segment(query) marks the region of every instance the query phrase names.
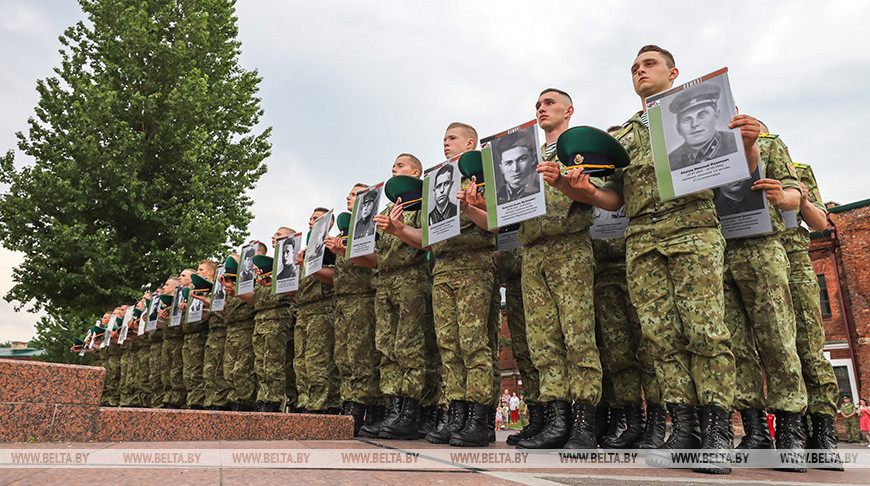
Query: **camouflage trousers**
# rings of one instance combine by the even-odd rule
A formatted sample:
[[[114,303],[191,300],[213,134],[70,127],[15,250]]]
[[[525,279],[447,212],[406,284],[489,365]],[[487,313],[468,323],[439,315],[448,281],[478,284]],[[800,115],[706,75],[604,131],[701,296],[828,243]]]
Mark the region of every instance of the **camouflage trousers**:
[[[650,224],[630,224],[626,231],[627,278],[631,300],[638,314],[644,339],[649,340],[655,361],[656,378],[662,391],[662,402],[686,405],[711,404],[730,410],[734,391],[735,368],[731,347],[730,333],[724,323],[723,274],[725,243],[714,215],[701,215],[702,221],[691,221],[692,214],[687,217],[671,216]]]
[[[151,389],[151,408],[162,408],[164,403],[164,396],[166,392],[163,385],[162,376],[162,362],[161,357],[163,346],[163,340],[151,342],[149,356],[149,381]]]
[[[205,399],[204,362],[206,342],[209,331],[207,328],[201,331],[190,333],[185,335],[182,349],[183,367],[183,378],[184,386],[187,391],[187,399],[186,404],[187,408],[204,408]]]
[[[732,335],[732,349],[737,369],[734,405],[735,409],[754,408],[765,409],[769,411],[805,412],[807,396],[795,343],[795,316],[788,284],[788,258],[782,245],[776,236],[729,240],[725,253],[725,293],[737,294],[726,298],[726,323]],[[767,382],[767,397],[762,408],[757,406],[762,396],[764,381],[760,373],[759,360],[765,371]],[[757,395],[746,400],[743,396],[748,390],[757,391]],[[753,368],[749,373],[744,373],[744,368]],[[735,332],[738,326],[744,326],[742,330]]]
[[[802,374],[807,390],[808,399],[807,414],[821,414],[831,416],[836,416],[838,394],[839,390],[836,377],[831,364],[824,356],[825,333],[822,320],[820,301],[820,290],[817,278],[807,250],[787,253],[790,264],[789,284],[796,321],[796,346],[802,369]]]
[[[305,401],[304,408],[310,411],[323,411],[327,409],[340,407],[339,375],[334,358],[334,324],[335,312],[333,299],[328,299],[316,302],[298,305],[297,312],[296,329],[301,332],[296,333],[296,353],[294,357],[297,379],[297,390]],[[295,364],[298,359],[299,365]]]
[[[546,238],[523,248],[522,283],[528,344],[534,366],[540,373],[539,398],[541,402],[574,400],[584,404],[597,405],[601,397],[602,383],[602,370],[595,338],[595,322],[593,302],[594,259],[588,229],[578,233]]]
[[[641,376],[641,370],[638,364],[638,347],[641,340],[640,322],[628,296],[624,264],[598,261],[595,275],[594,294],[596,333],[604,377],[603,395],[605,401],[609,406],[619,408],[628,405],[639,405],[643,403]]]
[[[225,327],[209,328],[208,336],[206,340],[203,367],[203,374],[205,389],[205,407],[222,407],[227,405],[227,399],[229,387],[224,376],[224,358],[227,330]]]
[[[161,380],[165,392],[164,397],[164,404],[176,407],[183,407],[187,401],[187,392],[184,386],[183,369],[183,335],[171,337],[165,337],[161,354],[162,368],[162,375]]]
[[[252,344],[254,352],[254,369],[258,386],[256,401],[263,403],[280,403],[282,411],[286,401],[286,377],[287,345],[292,331],[290,322],[274,319],[262,319],[255,322],[252,338]]]
[[[520,373],[523,384],[524,400],[527,404],[539,404],[539,374],[532,362],[528,344],[526,332],[525,313],[523,305],[522,286],[519,278],[507,278],[505,295],[508,327],[511,337],[511,349],[516,360],[517,367]]]
[[[491,251],[465,252],[459,257],[442,257],[436,264],[433,282],[432,296],[435,330],[444,372],[444,392],[448,401],[462,400],[474,403],[489,404],[493,397],[493,359],[490,314],[492,310],[493,289],[496,284],[495,268]]]
[[[295,346],[295,336],[296,330],[294,314],[294,324],[291,328],[288,337],[285,354],[285,395],[287,398],[287,406],[296,408],[299,407],[299,403],[296,380],[296,375],[294,366]]]
[[[248,325],[230,324],[227,329],[224,353],[223,373],[228,387],[227,402],[254,408],[255,402],[257,385],[253,371],[254,367],[254,354],[252,342],[253,328]]]
[[[336,295],[335,308],[335,362],[341,376],[340,393],[342,402],[351,401],[363,404],[385,404],[379,388],[379,366],[381,357],[375,346],[375,326],[374,293]]]
[[[120,359],[120,398],[119,405],[123,407],[129,407],[133,405],[136,397],[135,392],[135,384],[134,363],[136,356],[132,348],[132,342],[128,341],[121,345],[122,353]]]
[[[120,403],[120,381],[121,377],[120,356],[114,349],[105,362],[106,372],[106,385],[104,391],[104,395],[106,398],[106,406],[118,407]],[[118,346],[113,344],[112,346]]]
[[[140,407],[151,407],[152,394],[150,380],[150,370],[149,366],[150,354],[150,344],[144,335],[140,338],[139,348],[136,354],[137,358],[136,362],[137,386],[138,399],[136,405]]]
[[[489,347],[491,352],[492,372],[492,380],[493,382],[491,395],[485,404],[494,408],[498,406],[501,397],[500,393],[502,381],[501,378],[499,334],[501,330],[501,294],[499,281],[497,270],[494,269],[494,282],[491,289],[490,308],[487,323],[487,331],[489,339]],[[442,402],[447,402],[444,398],[443,381],[444,374],[442,370],[439,374],[442,380],[441,398]]]
[[[424,265],[413,267],[406,267],[396,272],[378,275],[375,305],[376,323],[375,342],[376,348],[382,355],[380,367],[380,386],[382,394],[386,396],[412,398],[423,401],[424,395],[432,362],[426,355],[428,327],[432,328],[431,334],[434,342],[434,326],[431,319],[431,282]],[[431,405],[438,404],[437,399]]]

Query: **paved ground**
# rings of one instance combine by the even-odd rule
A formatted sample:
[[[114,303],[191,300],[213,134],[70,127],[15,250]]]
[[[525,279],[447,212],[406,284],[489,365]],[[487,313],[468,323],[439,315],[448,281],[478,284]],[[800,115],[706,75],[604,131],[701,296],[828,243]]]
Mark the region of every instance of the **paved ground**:
[[[74,457],[75,452],[87,449],[97,456],[121,458],[125,454],[158,451],[163,459],[183,461],[188,457],[197,457],[206,462],[222,457],[225,464],[248,451],[257,454],[267,450],[272,460],[295,461],[299,458],[314,457],[328,462],[320,464],[309,463],[306,469],[285,465],[277,467],[262,462],[263,457],[256,456],[260,464],[255,466],[141,467],[72,467],[66,466],[0,467],[0,484],[74,485],[111,484],[211,484],[240,485],[253,484],[356,485],[399,485],[403,486],[445,484],[452,486],[473,485],[643,485],[685,486],[707,484],[736,485],[796,485],[870,484],[870,469],[849,469],[845,472],[813,470],[800,474],[760,469],[735,469],[730,476],[711,476],[684,470],[667,470],[609,465],[605,467],[512,468],[503,464],[495,467],[461,467],[438,459],[448,453],[464,449],[432,445],[421,441],[349,440],[345,441],[250,441],[228,442],[124,442],[80,444],[1,444],[0,452],[55,450],[54,458]],[[370,453],[381,458],[378,466],[352,466],[329,463],[329,453],[338,453]],[[496,453],[492,457],[514,457],[515,449],[503,443],[508,433],[499,431],[497,443],[486,450]],[[420,453],[412,465],[386,465],[382,462],[407,458],[406,450]],[[870,454],[869,448],[852,444],[843,444],[840,451]],[[141,461],[143,456],[130,456]]]

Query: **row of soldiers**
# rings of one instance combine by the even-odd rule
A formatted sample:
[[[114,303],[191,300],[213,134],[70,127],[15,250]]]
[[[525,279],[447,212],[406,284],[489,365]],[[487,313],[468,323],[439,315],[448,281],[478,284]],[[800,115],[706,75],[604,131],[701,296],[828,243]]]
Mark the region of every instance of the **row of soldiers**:
[[[535,116],[546,138],[537,172],[543,174],[546,214],[520,223],[519,248],[497,252],[494,234],[487,229],[486,206],[476,180],[465,180],[459,194],[461,235],[422,247],[422,211],[397,199],[375,218],[379,235],[375,254],[346,259],[346,242],[339,236],[324,239],[336,261],[301,279],[295,295],[273,295],[260,285],[253,296],[236,296],[233,271],[218,281],[229,297],[224,311],[212,313],[203,329],[157,329],[129,344],[138,361],[119,373],[124,382],[118,403],[272,411],[343,412],[354,417],[356,434],[368,437],[416,439],[459,446],[484,446],[494,440],[494,411],[500,387],[497,347],[499,281],[506,286],[507,318],[530,418],[528,426],[506,440],[519,448],[540,449],[647,448],[649,465],[672,467],[671,449],[711,449],[697,471],[729,474],[733,435],[730,413],[740,411],[746,434],[737,448],[778,448],[795,458],[790,470],[805,471],[801,452],[807,447],[829,452],[815,456],[825,467],[840,468],[833,426],[837,389],[833,371],[821,352],[824,341],[817,282],[808,257],[809,233],[801,227],[786,230],[780,210],[795,210],[812,230],[826,227],[826,218],[810,167],[791,163],[786,146],[754,117],[738,114],[729,124],[740,131],[751,173],[761,163],[764,173],[752,189],[766,191],[774,232],[725,242],[710,189],[663,202],[658,194],[645,109],[611,131],[630,157],[630,165],[602,179],[566,167],[556,154],[575,107],[565,91],[547,88],[538,97]],[[630,66],[634,88],[641,100],[672,87],[679,73],[668,50],[645,45]],[[629,223],[623,238],[591,240],[592,206],[614,211],[624,206]],[[475,149],[479,138],[470,125],[453,122],[442,140],[447,158]],[[392,175],[421,176],[423,166],[414,155],[400,154],[392,165]],[[213,279],[213,262],[204,261],[196,273],[204,279]],[[775,444],[766,425],[766,412],[776,413]],[[348,194],[348,211],[366,185],[357,183]],[[269,283],[270,267],[258,264],[261,283]],[[164,285],[187,285],[184,272]],[[670,415],[673,430],[665,442],[665,415]],[[317,207],[308,228],[328,210]],[[292,228],[279,228],[272,240],[292,233]],[[136,375],[138,386],[127,387],[127,375]],[[226,260],[228,268],[238,264],[238,254]],[[201,368],[191,355],[203,355]]]

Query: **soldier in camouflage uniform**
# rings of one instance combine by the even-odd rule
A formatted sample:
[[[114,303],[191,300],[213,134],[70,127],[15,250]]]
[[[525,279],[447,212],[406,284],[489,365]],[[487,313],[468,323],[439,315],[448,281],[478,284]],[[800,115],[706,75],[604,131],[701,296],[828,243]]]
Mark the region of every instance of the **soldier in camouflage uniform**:
[[[296,295],[296,338],[297,352],[293,358],[297,376],[297,388],[306,401],[304,407],[308,412],[336,414],[340,411],[340,397],[338,373],[334,358],[334,330],[335,308],[333,281],[335,272],[333,263],[328,260],[334,255],[325,248],[323,268],[314,274],[301,277]],[[309,231],[313,228],[314,222],[329,211],[324,208],[315,208],[309,220]],[[297,263],[302,263],[304,252],[298,252]]]
[[[145,332],[143,328],[143,333],[138,340],[139,349],[137,353],[137,377],[139,398],[138,403],[138,407],[150,408],[152,401],[152,390],[150,380],[150,348],[151,346],[150,335],[152,331]],[[143,295],[143,311],[139,318],[139,325],[145,327],[147,324],[149,308],[151,301],[152,293],[148,292]]]
[[[255,286],[255,313],[252,343],[255,355],[254,368],[258,384],[256,401],[258,412],[283,412],[286,405],[286,378],[285,363],[287,359],[287,343],[293,330],[294,320],[292,296],[288,294],[272,294],[272,268],[267,269],[258,269],[260,273],[259,285]],[[281,227],[273,236],[273,248],[275,239],[296,233],[291,228]]]
[[[124,343],[119,346],[121,352],[120,365],[121,386],[120,391],[120,400],[119,405],[123,407],[129,407],[134,405],[135,395],[135,382],[134,363],[136,357],[134,348],[136,339],[134,330],[129,328]],[[124,315],[128,306],[124,305],[123,309]],[[132,319],[128,326],[133,325]]]
[[[228,271],[220,278],[227,295],[224,319],[226,330],[226,339],[224,353],[223,373],[228,386],[227,403],[231,411],[254,411],[256,396],[256,381],[252,372],[254,364],[254,355],[252,342],[255,312],[253,302],[253,295],[249,294],[241,297],[235,295],[239,258],[238,254],[233,254],[224,262]]]
[[[643,335],[650,340],[656,363],[656,374],[675,429],[661,452],[647,454],[647,463],[658,466],[671,466],[669,449],[690,449],[699,447],[720,450],[729,449],[732,435],[729,410],[733,396],[735,370],[729,332],[724,323],[723,284],[724,244],[710,189],[663,202],[658,193],[645,112],[636,113],[615,136],[627,149],[632,164],[608,178],[607,187],[625,195],[626,213],[630,220],[626,233],[627,276],[631,298],[640,318]],[[670,88],[679,73],[669,52],[655,46],[644,46],[631,67],[635,91],[641,99]],[[755,144],[761,125],[752,117],[740,115],[731,120],[730,128],[740,128],[751,170],[758,161],[758,150]],[[704,472],[730,473],[730,461],[723,461],[697,470]],[[606,209],[616,209],[623,201],[621,197]],[[700,404],[701,425],[695,409]]]
[[[188,306],[197,298],[203,302],[203,315],[200,321],[188,323],[186,317],[182,326],[184,333],[184,338],[182,351],[184,387],[187,391],[187,398],[186,407],[190,409],[203,409],[205,405],[204,359],[206,343],[209,332],[209,314],[205,304],[209,291],[195,292],[195,288],[192,284]],[[217,266],[216,262],[209,260],[202,260],[198,266],[196,275],[209,281],[214,281],[214,276]]]
[[[831,363],[826,359],[823,352],[825,337],[821,313],[819,284],[808,253],[810,242],[809,231],[801,226],[785,229],[779,236],[789,259],[789,286],[796,319],[796,345],[802,368],[802,374],[806,385],[808,398],[807,413],[812,421],[812,436],[807,444],[807,449],[822,449],[829,452],[819,457],[824,466],[836,470],[842,470],[842,465],[836,453],[837,438],[834,426],[838,387]],[[795,163],[802,191],[801,201],[796,216],[805,222],[813,231],[822,231],[827,228],[827,211],[822,200],[810,165]]]
[[[380,391],[378,366],[382,357],[375,347],[375,316],[374,301],[375,297],[374,270],[354,264],[346,258],[346,233],[344,237],[330,237],[325,240],[327,248],[336,255],[335,273],[333,281],[335,293],[335,362],[341,376],[340,392],[344,414],[354,417],[354,434],[359,435],[362,427],[366,427],[366,436],[376,438],[385,413],[385,401]],[[348,211],[352,211],[358,192],[369,187],[364,184],[355,184],[346,198]]]
[[[163,347],[163,339],[165,321],[158,319],[156,328],[152,330],[148,337],[150,343],[148,363],[150,392],[151,399],[150,408],[163,408],[165,391],[161,377],[162,375],[162,366],[161,355]],[[153,298],[155,299],[159,298],[159,294],[155,294]],[[162,303],[158,303],[157,306],[162,306]]]
[[[800,202],[800,189],[786,146],[777,138],[760,138],[758,144],[760,148],[761,179],[755,182],[752,189],[766,191],[772,228],[771,233],[729,239],[726,244],[724,285],[725,301],[725,321],[732,336],[732,346],[736,367],[736,383],[733,407],[741,412],[746,435],[738,448],[768,448],[772,445],[763,408],[777,413],[777,449],[803,449],[800,417],[806,406],[807,398],[795,344],[795,321],[788,284],[788,265],[786,253],[777,236],[785,227],[780,210],[794,210]],[[764,379],[760,373],[763,364],[767,380],[767,399],[763,398]]]
[[[120,406],[121,381],[122,377],[121,370],[121,351],[120,347],[117,343],[120,325],[117,320],[123,318],[118,316],[121,314],[122,308],[116,307],[110,319],[106,332],[106,336],[109,340],[109,346],[103,350],[108,356],[106,364],[107,374],[108,406]]]
[[[523,303],[521,280],[522,257],[523,251],[522,246],[513,249],[500,251],[500,263],[499,268],[501,275],[505,282],[505,296],[508,327],[511,337],[511,349],[515,358],[523,382],[524,402],[528,408],[529,422],[520,432],[510,435],[506,441],[508,445],[515,445],[521,440],[533,437],[541,431],[544,425],[544,411],[539,399],[539,374],[532,362],[526,333],[525,314]]]
[[[405,226],[421,228],[423,214],[419,210],[405,211],[391,202],[385,211],[375,217],[380,234],[376,244],[376,253],[353,259],[354,263],[377,268],[377,287],[375,305],[376,324],[375,341],[377,350],[382,353],[380,384],[381,392],[390,399],[388,415],[379,431],[379,438],[418,439],[421,419],[421,400],[424,396],[427,372],[426,329],[432,323],[426,317],[431,314],[431,280],[427,271],[426,253],[403,242],[396,234]],[[392,174],[419,177],[422,173],[422,166],[417,158],[410,154],[400,154],[393,165]]]
[[[163,333],[164,340],[161,352],[161,363],[162,373],[161,380],[164,390],[163,401],[164,408],[179,409],[185,405],[187,400],[183,377],[183,352],[184,332],[181,325],[171,327],[171,305],[161,311],[160,318],[166,321]],[[186,269],[181,272],[181,276],[173,278],[172,293],[177,286],[185,287],[189,284],[189,275],[195,271],[192,269]]]
[[[205,393],[204,407],[208,410],[228,410],[227,396],[230,389],[224,376],[224,358],[227,330],[224,316],[226,311],[219,311],[209,313],[209,331],[206,339],[203,363],[203,377]],[[211,306],[211,300],[206,304]]]

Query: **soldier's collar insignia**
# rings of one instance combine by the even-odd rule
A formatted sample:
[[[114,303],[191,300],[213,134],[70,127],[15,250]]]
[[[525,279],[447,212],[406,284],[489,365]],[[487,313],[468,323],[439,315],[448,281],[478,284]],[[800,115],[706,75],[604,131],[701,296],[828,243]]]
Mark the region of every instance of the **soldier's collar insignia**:
[[[759,135],[759,138],[766,139],[775,139],[779,137],[779,135],[770,133],[763,133]]]

